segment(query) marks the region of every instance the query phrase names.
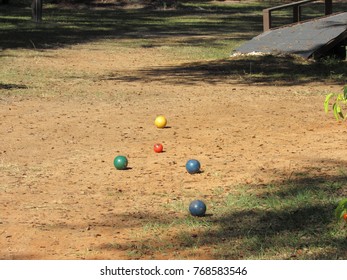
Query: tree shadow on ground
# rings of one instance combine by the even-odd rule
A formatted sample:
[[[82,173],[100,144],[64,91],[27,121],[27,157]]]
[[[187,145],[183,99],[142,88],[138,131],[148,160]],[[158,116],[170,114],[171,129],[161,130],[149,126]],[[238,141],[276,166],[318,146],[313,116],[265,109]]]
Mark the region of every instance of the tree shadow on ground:
[[[27,48],[45,49],[56,48],[103,39],[134,39],[147,37],[154,38],[181,36],[211,35],[240,33],[244,34],[244,38],[249,39],[262,32],[262,10],[282,1],[267,3],[267,1],[243,3],[236,3],[221,5],[206,0],[196,1],[192,4],[186,3],[191,1],[172,1],[176,9],[158,10],[157,7],[171,1],[149,0],[144,2],[144,8],[131,9],[125,7],[128,1],[108,2],[75,0],[52,5],[44,5],[43,16],[43,23],[37,24],[31,21],[31,14],[30,3],[24,5],[0,5],[0,16],[2,24],[0,30],[0,48],[4,49]],[[335,11],[346,9],[346,4],[336,2]],[[177,20],[177,18],[184,19],[188,17],[193,18],[190,22]],[[287,18],[287,14],[280,17]]]
[[[136,72],[116,74],[112,73],[105,77],[100,77],[100,79],[104,79],[120,81],[159,81],[164,83],[181,84],[198,84],[204,82],[215,84],[220,83],[243,84],[272,85],[276,86],[281,85],[295,85],[316,82],[327,81],[344,83],[346,81],[347,65],[346,61],[341,61],[333,59],[328,59],[317,61],[309,61],[293,56],[283,56],[268,55],[264,56],[239,56],[228,59],[209,61],[188,63],[177,66],[143,69]]]
[[[216,250],[215,257],[224,259],[261,258],[270,258],[271,255],[275,258],[302,258],[315,259],[320,258],[324,259],[335,258],[345,259],[347,255],[346,251],[347,247],[347,242],[346,237],[334,237],[328,233],[331,226],[332,215],[335,205],[332,204],[301,207],[295,210],[269,211],[255,210],[246,210],[239,212],[234,212],[214,221],[214,223],[219,223],[220,229],[211,231],[202,235],[199,240],[194,246],[216,246],[221,247]],[[304,255],[300,256],[299,250],[305,250],[310,251],[310,255]],[[318,256],[314,251],[319,248]]]
[[[192,217],[187,214],[186,218],[179,218],[175,221],[173,217],[159,216],[153,220],[154,216],[143,213],[143,226],[153,223],[158,224],[152,232],[147,229],[147,237],[134,240],[129,244],[116,244],[120,250],[135,252],[140,258],[161,255],[166,250],[170,252],[181,252],[193,251],[199,248],[209,248],[203,257],[210,259],[347,259],[347,245],[346,226],[342,227],[336,220],[334,213],[337,202],[345,192],[347,187],[347,176],[343,174],[332,176],[316,176],[316,172],[310,173],[306,171],[287,180],[275,182],[268,185],[255,185],[239,186],[238,192],[227,195],[228,202],[218,201],[212,197],[208,203],[220,206],[214,206],[206,217],[198,218]],[[98,249],[107,250],[112,250],[111,244],[104,244]],[[176,258],[183,258],[179,253]],[[191,255],[192,259],[197,256]]]
[[[281,181],[269,186],[256,185],[247,187],[247,191],[252,190],[250,197],[254,204],[254,208],[250,205],[249,209],[242,209],[228,212],[212,220],[218,225],[218,229],[203,234],[198,243],[202,245],[215,246],[215,244],[224,249],[216,251],[216,258],[268,258],[269,251],[274,255],[279,254],[280,258],[321,259],[345,259],[347,255],[347,243],[346,228],[341,229],[342,234],[338,235],[338,228],[334,213],[337,204],[336,202],[347,189],[347,176],[343,174],[334,176],[318,176],[305,171],[304,173],[287,180]],[[243,241],[235,243],[235,240]]]
[[[209,6],[209,8],[203,9],[182,6],[178,9],[169,10],[143,9],[125,9],[116,7],[106,8],[96,8],[89,6],[63,6],[51,5],[44,8],[44,18],[42,23],[38,24],[30,20],[31,12],[29,7],[2,6],[0,10],[0,16],[2,20],[2,28],[0,28],[0,48],[5,49],[25,48],[34,49],[45,49],[56,48],[103,39],[127,39],[158,38],[187,36],[216,35],[223,33],[231,33],[236,32],[246,34],[250,38],[257,32],[261,32],[261,11],[262,7],[258,4],[250,4],[246,6]]]
[[[8,90],[15,89],[27,89],[27,86],[26,85],[16,84],[8,84],[0,83],[0,89],[4,89]]]
[[[10,253],[6,253],[0,256],[0,260],[36,260],[41,258],[42,257],[38,254],[34,254],[16,253],[12,253],[8,252]]]

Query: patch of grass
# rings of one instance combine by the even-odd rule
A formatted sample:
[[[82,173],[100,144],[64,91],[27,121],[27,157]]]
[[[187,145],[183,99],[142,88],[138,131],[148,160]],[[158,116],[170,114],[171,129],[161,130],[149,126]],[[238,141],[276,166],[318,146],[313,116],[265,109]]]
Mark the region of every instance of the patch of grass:
[[[342,175],[331,177],[321,177],[311,176],[308,172],[293,176],[285,182],[268,185],[245,185],[233,186],[233,192],[223,197],[217,196],[207,203],[216,205],[210,211],[208,216],[201,218],[197,218],[189,216],[179,217],[172,221],[165,220],[153,223],[147,221],[143,228],[146,238],[136,240],[140,244],[151,244],[150,248],[146,247],[146,253],[154,254],[159,250],[168,254],[172,251],[180,251],[190,258],[198,257],[201,252],[201,248],[210,248],[208,258],[221,259],[345,259],[347,250],[346,226],[336,222],[334,215],[334,210],[339,199],[339,191],[347,186],[347,178]],[[160,245],[156,245],[154,241],[150,236],[155,236]],[[192,255],[188,254],[192,249],[196,253]],[[216,189],[215,193],[220,193],[221,189]],[[142,250],[137,248],[138,253]],[[169,248],[164,246],[170,244]]]
[[[75,9],[75,7],[66,7],[50,4],[44,5],[44,18],[42,24],[35,24],[30,20],[31,12],[26,6],[17,6],[5,5],[0,11],[0,18],[2,22],[0,33],[2,40],[0,44],[0,68],[1,74],[0,87],[1,95],[13,94],[18,95],[33,95],[43,97],[66,94],[71,95],[82,95],[86,93],[96,80],[103,77],[86,70],[77,69],[71,65],[63,70],[52,67],[46,67],[49,60],[61,55],[57,52],[49,50],[64,48],[85,48],[89,51],[96,49],[110,52],[121,52],[128,49],[158,48],[158,51],[172,57],[179,57],[184,60],[209,60],[227,57],[232,47],[236,45],[256,31],[254,27],[257,23],[261,31],[259,15],[255,17],[251,8],[253,4],[241,7],[224,5],[217,8],[212,5],[207,9],[194,9],[187,3],[179,9],[163,11],[143,9],[93,8]],[[252,22],[252,28],[241,19],[246,14]],[[230,35],[233,30],[238,30],[237,34]]]
[[[146,81],[162,81],[166,83],[196,83],[207,82],[214,83],[223,82],[233,83],[277,85],[288,84],[298,84],[314,82],[329,82],[346,83],[346,62],[330,59],[314,62],[291,57],[277,57],[273,56],[257,57],[240,57],[228,58],[232,51],[243,42],[262,32],[262,8],[267,7],[268,3],[252,2],[243,3],[189,2],[185,1],[178,9],[165,11],[142,9],[93,8],[87,9],[62,8],[56,5],[45,6],[43,23],[38,25],[30,21],[30,9],[21,6],[17,7],[7,6],[0,11],[0,17],[3,22],[0,28],[1,43],[0,48],[1,75],[0,88],[1,94],[16,94],[21,95],[32,94],[44,97],[51,95],[83,95],[94,82],[99,80]],[[47,51],[60,48],[85,48],[89,51],[95,50],[111,52],[121,52],[127,49],[157,48],[160,53],[172,58],[178,58],[182,62],[179,66],[141,69],[130,74],[109,73],[97,74],[70,66],[63,71],[46,66],[48,61],[55,58],[60,53]],[[62,85],[70,85],[65,90]],[[41,66],[42,60],[46,63]]]
[[[174,55],[189,60],[197,61],[200,60],[211,60],[222,59],[229,56],[232,50],[236,48],[240,43],[231,39],[223,38],[219,39],[215,37],[210,38],[201,38],[200,40],[196,39],[197,42],[192,42],[188,40],[179,47],[175,46],[165,48]]]
[[[4,160],[1,160],[0,163],[0,170],[1,172],[18,173],[20,172],[20,167],[18,165],[10,163],[6,163]]]
[[[32,42],[40,49],[54,48],[104,39],[115,39],[120,40],[124,39],[137,40],[142,38],[163,39],[170,37],[216,35],[216,38],[237,29],[239,34],[250,36],[249,32],[255,32],[257,27],[261,31],[261,3],[248,3],[247,5],[227,4],[217,6],[200,2],[200,9],[192,9],[192,5],[185,3],[180,9],[163,11],[164,10],[133,9],[97,8],[83,9],[67,8],[63,9],[56,5],[45,5],[43,23],[38,25],[30,21],[30,11],[25,7],[16,7],[8,6],[0,11],[0,18],[4,24],[0,29],[0,34],[2,38],[2,48],[32,48]]]
[[[279,56],[267,55],[265,56],[241,56],[218,60],[203,61],[203,60],[184,63],[178,66],[146,69],[138,73],[132,73],[139,79],[149,81],[162,81],[166,83],[178,83],[197,84],[203,82],[208,82],[213,84],[222,83],[236,83],[247,84],[270,85],[280,86],[281,85],[296,85],[319,81],[332,82],[344,84],[346,79],[347,65],[346,61],[329,60],[331,64],[328,64],[324,61],[309,61],[293,56]],[[108,79],[127,81],[135,78],[132,76],[114,76],[112,74],[108,75]]]
[[[168,211],[182,212],[187,211],[186,206],[184,202],[180,200],[172,200],[171,202],[163,205],[163,208],[167,210]]]

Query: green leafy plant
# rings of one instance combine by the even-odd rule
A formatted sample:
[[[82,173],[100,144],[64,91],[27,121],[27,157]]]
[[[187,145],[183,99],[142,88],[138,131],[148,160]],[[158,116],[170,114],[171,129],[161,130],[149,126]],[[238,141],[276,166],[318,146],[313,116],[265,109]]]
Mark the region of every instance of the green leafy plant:
[[[326,96],[324,103],[324,108],[326,113],[328,113],[330,104],[330,100],[334,97],[335,101],[332,105],[333,114],[337,120],[341,120],[340,119],[344,120],[347,118],[347,114],[343,112],[342,107],[347,107],[347,84],[343,89],[343,93],[335,94],[337,93],[331,93]],[[347,223],[347,198],[344,198],[339,202],[337,207],[335,210],[335,215],[336,219],[340,220],[344,219]]]
[[[342,109],[343,107],[347,107],[347,86],[344,86],[343,93],[331,93],[326,96],[324,103],[324,108],[326,113],[328,113],[329,109],[330,101],[332,98],[336,98],[332,105],[332,107],[333,113],[337,121],[341,119],[344,120],[347,118],[347,114],[344,113]]]
[[[347,198],[343,198],[338,204],[337,208],[335,210],[335,215],[338,220],[344,219],[347,223],[346,213],[347,215]]]

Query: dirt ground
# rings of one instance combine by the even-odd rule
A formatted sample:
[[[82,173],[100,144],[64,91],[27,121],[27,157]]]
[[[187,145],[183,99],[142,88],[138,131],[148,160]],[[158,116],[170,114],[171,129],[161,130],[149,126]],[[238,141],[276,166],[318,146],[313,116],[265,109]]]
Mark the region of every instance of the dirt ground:
[[[216,188],[225,187],[230,189],[237,184],[265,184],[287,178],[294,172],[315,172],[321,175],[335,173],[345,164],[346,152],[344,148],[347,131],[346,124],[336,122],[332,116],[326,116],[323,110],[324,95],[332,91],[339,92],[343,86],[318,83],[295,86],[249,85],[226,79],[212,83],[208,79],[193,83],[190,74],[151,76],[144,70],[178,66],[184,63],[184,59],[175,58],[166,53],[165,49],[147,48],[108,52],[100,48],[81,45],[60,50],[51,50],[37,56],[31,55],[14,58],[12,69],[49,69],[58,74],[47,73],[47,85],[38,83],[34,79],[23,81],[22,94],[12,94],[13,88],[0,88],[0,259],[132,259],[125,249],[137,242],[145,224],[149,221],[186,216],[188,211],[171,207],[174,203],[186,205],[195,198],[204,198],[207,202],[212,199]],[[201,163],[203,172],[195,175],[187,174],[184,163],[191,158],[197,158]],[[186,252],[158,252],[140,258],[187,258]],[[113,158],[119,154],[128,156],[129,170],[117,171],[113,165]],[[168,127],[160,130],[154,126],[154,119],[160,113],[168,118]],[[158,142],[163,143],[165,152],[158,154],[153,152],[153,145]],[[211,252],[205,248],[196,258],[211,259]],[[73,77],[68,73],[82,73]],[[161,236],[152,236],[153,241]]]

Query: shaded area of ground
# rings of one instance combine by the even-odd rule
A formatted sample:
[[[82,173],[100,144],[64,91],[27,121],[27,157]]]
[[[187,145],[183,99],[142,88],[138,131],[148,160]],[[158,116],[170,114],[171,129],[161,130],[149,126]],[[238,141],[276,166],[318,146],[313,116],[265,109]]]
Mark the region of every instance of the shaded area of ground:
[[[44,5],[43,22],[39,24],[34,23],[30,20],[31,16],[30,6],[16,5],[0,5],[0,15],[2,23],[0,30],[1,42],[1,49],[28,48],[44,49],[61,47],[108,38],[118,39],[123,38],[158,38],[189,35],[196,36],[238,32],[245,35],[243,39],[249,39],[262,32],[262,9],[276,4],[276,2],[248,2],[244,4],[240,2],[226,2],[204,1],[199,1],[194,5],[181,1],[177,4],[164,1],[169,7],[174,5],[175,9],[156,9],[165,4],[160,1],[145,1],[143,8],[124,9],[126,2],[85,3],[85,1]],[[198,21],[173,23],[170,19],[179,17],[183,18],[189,16],[201,19]],[[274,21],[282,22],[289,17],[287,13],[274,16]],[[336,11],[343,11],[346,7],[346,3],[339,2],[334,5]],[[315,8],[306,11],[305,15],[316,14]],[[217,22],[212,21],[216,17],[222,19]]]
[[[161,232],[157,230],[148,231],[153,235],[127,244],[113,244],[108,243],[101,245],[100,249],[112,252],[115,248],[130,252],[139,258],[151,258],[154,251],[184,252],[198,248],[204,248],[207,257],[214,259],[242,259],[255,258],[268,259],[270,254],[277,254],[279,259],[347,259],[347,236],[337,232],[344,231],[343,226],[339,228],[334,216],[335,202],[318,201],[324,197],[339,197],[346,193],[347,179],[346,174],[335,176],[317,176],[306,171],[296,178],[275,182],[271,185],[253,185],[245,186],[246,193],[243,199],[248,196],[249,209],[239,209],[233,205],[225,208],[225,214],[210,214],[203,218],[191,218],[181,224],[169,216],[148,216],[146,212],[141,213],[142,225],[156,224],[165,229]],[[305,203],[305,196],[312,196],[315,203]],[[202,225],[189,230],[188,224]],[[210,204],[216,204],[215,198],[211,197]],[[268,201],[273,201],[273,208],[269,207]],[[297,203],[297,199],[302,199],[301,203]],[[179,228],[178,234],[173,228]],[[156,235],[160,236],[159,240],[155,238]],[[137,218],[133,215],[132,220]],[[200,254],[196,253],[195,258]]]
[[[184,8],[172,10],[122,9],[107,8],[103,9],[90,9],[85,7],[72,9],[56,6],[50,6],[44,9],[44,21],[40,24],[36,24],[30,21],[30,8],[5,6],[0,10],[3,26],[0,30],[1,42],[0,47],[4,49],[11,48],[35,48],[40,49],[53,48],[82,43],[106,38],[110,39],[163,38],[173,36],[196,36],[237,32],[246,34],[245,38],[249,38],[250,34],[261,30],[261,19],[260,12],[262,7],[257,4],[244,6],[218,6],[207,9],[189,8]],[[197,18],[197,21],[185,22],[184,18],[188,16]],[[217,16],[221,19],[217,23],[212,19]],[[169,19],[181,17],[183,21],[171,20]]]
[[[111,73],[105,77],[99,78],[118,81],[159,81],[167,83],[171,83],[198,84],[202,82],[207,82],[212,84],[225,83],[229,83],[234,84],[239,83],[243,84],[276,85],[296,85],[314,82],[327,81],[344,83],[346,80],[347,66],[347,62],[332,59],[322,60],[317,62],[309,61],[289,56],[243,56],[233,57],[229,59],[213,61],[188,63],[177,66],[143,69],[136,72],[126,73]]]

